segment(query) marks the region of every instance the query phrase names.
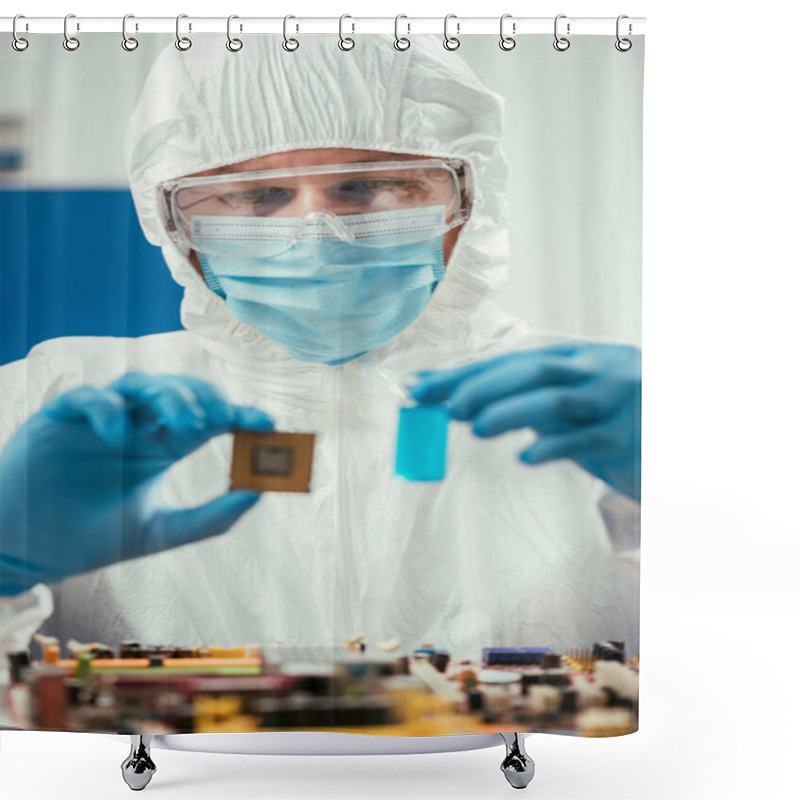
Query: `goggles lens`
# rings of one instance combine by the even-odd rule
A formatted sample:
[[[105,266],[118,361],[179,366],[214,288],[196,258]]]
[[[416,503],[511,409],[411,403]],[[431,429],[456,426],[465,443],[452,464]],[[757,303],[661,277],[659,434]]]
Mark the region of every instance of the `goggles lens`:
[[[420,241],[438,236],[466,220],[468,209],[462,178],[450,162],[420,161],[350,165],[334,167],[232,174],[204,179],[192,177],[162,185],[165,212],[169,214],[173,237],[196,251],[211,254],[229,254],[228,242],[236,242],[236,252],[243,255],[264,256],[288,249],[301,237],[326,238],[333,236],[357,245],[387,246]]]

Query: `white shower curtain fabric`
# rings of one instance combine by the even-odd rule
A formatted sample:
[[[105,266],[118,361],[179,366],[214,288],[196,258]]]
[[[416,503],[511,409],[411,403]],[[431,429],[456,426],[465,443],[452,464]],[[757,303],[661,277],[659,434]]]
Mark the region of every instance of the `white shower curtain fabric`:
[[[492,36],[463,37],[458,53],[446,51],[439,36],[414,36],[409,51],[396,51],[389,36],[361,35],[348,53],[330,36],[304,35],[296,52],[283,50],[281,36],[248,36],[238,54],[227,51],[224,36],[198,36],[184,53],[167,36],[142,37],[138,51],[125,53],[117,36],[97,34],[65,53],[59,37],[38,37],[25,54],[3,46],[0,83],[2,316],[0,521],[3,725],[19,728],[118,731],[156,725],[165,733],[293,728],[424,735],[522,730],[597,736],[628,734],[638,729],[640,356],[642,95],[644,38],[620,53],[612,36],[577,36],[562,54],[546,36],[520,37],[514,51],[504,52]],[[209,271],[241,266],[193,252],[170,223],[163,184],[178,179],[366,163],[463,162],[459,188],[468,219],[441,234],[443,273],[429,285],[421,308],[410,314],[399,289],[378,295],[374,264],[347,262],[347,276],[324,263],[310,288],[302,270],[280,285],[289,297],[312,298],[267,315],[272,284],[248,261],[244,303],[209,282]],[[493,409],[503,433],[483,436],[456,414],[447,425],[447,470],[442,480],[410,481],[395,474],[399,414],[420,371],[435,371],[444,408],[475,364],[489,371],[483,390],[512,406]],[[247,425],[247,413],[267,415],[276,431],[315,433],[310,492],[265,492],[243,507],[213,505],[229,494],[234,430]],[[125,657],[142,655],[163,699],[169,692],[166,658],[237,657],[244,674],[214,673],[215,691],[239,698],[230,713],[197,711],[213,684],[181,684],[195,701],[194,714],[134,702],[135,668],[111,680],[98,661]],[[594,424],[593,418],[539,425],[529,403],[578,385],[598,386],[592,401],[616,427],[601,449],[529,463],[519,457],[539,441]],[[345,335],[364,324],[375,341],[391,313],[403,321],[366,351],[336,364],[297,356],[310,302]],[[320,703],[301,718],[254,711],[242,681],[279,675],[308,694],[314,676]],[[138,444],[107,449],[98,419],[118,415],[128,433],[153,409],[161,432],[159,464],[136,486]],[[170,428],[196,412],[198,430],[222,407],[229,421],[188,444]],[[374,304],[366,323],[330,285],[333,280]],[[410,269],[408,245],[394,244],[391,270]],[[372,700],[361,716],[339,704],[340,694]],[[426,715],[410,719],[408,692],[417,692]],[[27,691],[34,700],[26,717],[12,700]],[[116,470],[120,484],[102,489],[104,469]],[[103,694],[110,698],[103,713],[83,700]],[[85,532],[96,524],[106,554]],[[201,526],[187,509],[210,508]],[[291,345],[278,334],[291,316]]]

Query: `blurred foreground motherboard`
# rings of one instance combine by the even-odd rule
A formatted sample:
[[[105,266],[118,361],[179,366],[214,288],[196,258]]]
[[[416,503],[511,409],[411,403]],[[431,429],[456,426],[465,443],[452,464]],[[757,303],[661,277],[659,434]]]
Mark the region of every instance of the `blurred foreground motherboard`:
[[[58,640],[39,636],[43,658],[33,662],[26,651],[9,655],[11,679],[5,698],[4,728],[156,734],[312,730],[400,736],[452,735],[525,730],[592,736],[617,736],[637,731],[639,659],[627,659],[623,642],[595,643],[592,648],[558,653],[546,647],[485,648],[480,658],[456,658],[427,644],[402,657],[392,653],[400,644],[395,641],[370,654],[361,638],[342,645],[211,647],[144,646],[134,642],[122,643],[116,656],[106,645],[68,642],[71,658],[62,658]]]

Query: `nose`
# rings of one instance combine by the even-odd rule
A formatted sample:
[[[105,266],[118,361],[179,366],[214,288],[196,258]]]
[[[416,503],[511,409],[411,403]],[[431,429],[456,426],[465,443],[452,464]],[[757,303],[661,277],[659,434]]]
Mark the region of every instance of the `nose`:
[[[302,217],[310,212],[319,211],[323,211],[329,208],[329,199],[327,189],[323,186],[319,186],[312,182],[301,179],[295,188],[295,194],[292,201],[291,206],[285,210],[292,215],[298,217]]]
[[[351,243],[355,238],[351,231],[347,228],[337,216],[328,211],[315,209],[308,211],[300,216],[300,222],[295,234],[295,240],[300,238],[308,234],[312,235],[321,231],[327,228],[333,231],[336,236]]]

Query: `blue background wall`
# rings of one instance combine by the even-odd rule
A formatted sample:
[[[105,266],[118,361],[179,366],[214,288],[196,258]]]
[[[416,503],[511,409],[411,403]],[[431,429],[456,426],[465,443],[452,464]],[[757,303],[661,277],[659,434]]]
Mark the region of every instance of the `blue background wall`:
[[[128,190],[46,190],[12,189],[0,191],[0,364],[22,358],[34,344],[49,338],[68,335],[136,336],[180,328],[179,307],[182,290],[171,277],[159,249],[148,244],[141,231]]]

